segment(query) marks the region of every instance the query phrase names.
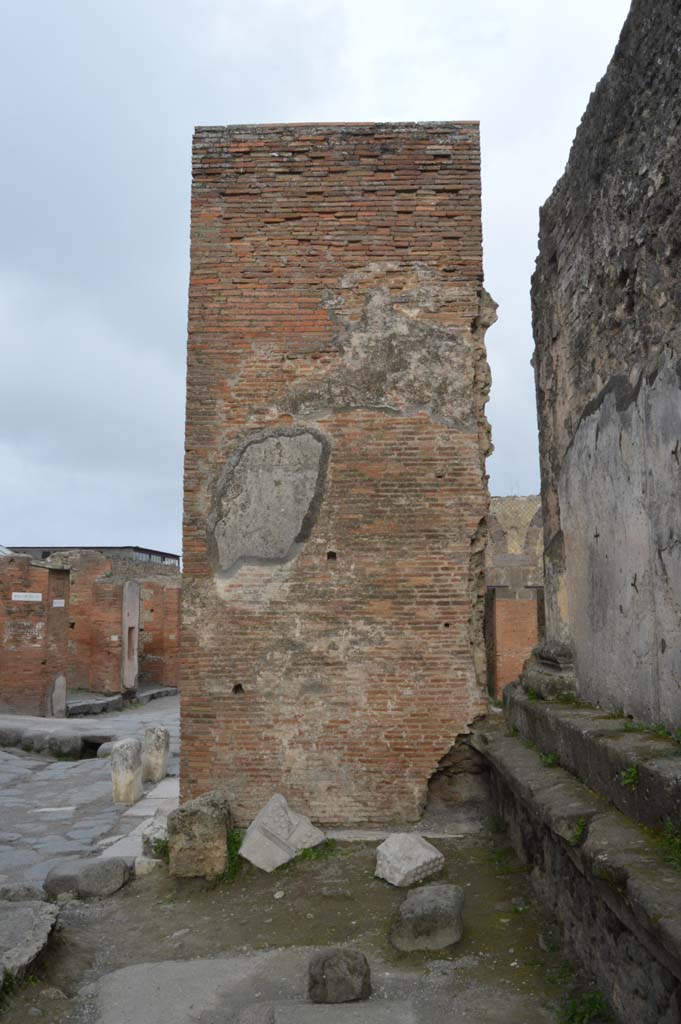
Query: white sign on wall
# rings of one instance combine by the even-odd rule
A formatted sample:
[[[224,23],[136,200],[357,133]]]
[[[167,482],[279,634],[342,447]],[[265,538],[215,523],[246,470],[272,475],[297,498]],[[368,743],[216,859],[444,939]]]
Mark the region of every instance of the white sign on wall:
[[[112,643],[113,642],[117,642],[119,640],[119,636],[117,635],[111,635],[110,639]]]
[[[12,600],[19,602],[42,602],[42,593],[22,592],[12,592]]]
[[[52,605],[56,608],[61,608],[65,607],[65,599],[53,599]]]

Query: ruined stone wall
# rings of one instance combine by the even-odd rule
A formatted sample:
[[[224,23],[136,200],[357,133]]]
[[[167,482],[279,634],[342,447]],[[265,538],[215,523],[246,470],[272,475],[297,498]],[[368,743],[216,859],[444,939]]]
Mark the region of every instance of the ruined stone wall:
[[[69,585],[68,572],[38,564],[28,556],[13,555],[0,558],[0,709],[26,714],[46,715],[51,713],[51,692],[58,677],[67,674],[67,643],[69,604]]]
[[[498,698],[507,684],[517,679],[528,656],[543,635],[543,537],[540,497],[511,495],[503,497],[492,496],[488,521],[488,544],[486,554],[486,581],[487,591],[485,625],[489,692]]]
[[[678,56],[681,45],[681,18],[676,0],[634,0],[613,60],[594,93],[578,131],[566,171],[541,213],[540,252],[532,288],[546,558],[547,635],[552,644],[573,647],[579,692],[587,699],[620,708],[640,719],[677,726],[681,720],[681,541],[678,530],[681,499],[681,322],[679,318],[679,286],[681,278],[681,79]]]
[[[482,289],[479,144],[477,123],[200,127],[194,137],[184,524],[184,567],[181,654],[183,799],[220,786],[226,789],[239,822],[247,822],[276,789],[320,822],[400,821],[418,818],[429,778],[458,735],[485,707],[485,660],[482,636],[488,426],[483,412],[489,384],[483,333],[494,317],[494,305]]]

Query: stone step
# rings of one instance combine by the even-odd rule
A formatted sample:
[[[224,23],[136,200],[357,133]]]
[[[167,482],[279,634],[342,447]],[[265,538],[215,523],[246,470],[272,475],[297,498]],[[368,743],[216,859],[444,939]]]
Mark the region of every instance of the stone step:
[[[512,844],[528,870],[537,894],[561,922],[567,951],[591,974],[615,1011],[616,1020],[646,1024],[677,1020],[681,1005],[681,871],[667,862],[664,850],[653,833],[619,812],[606,800],[560,766],[548,766],[537,749],[510,733],[508,725],[497,720],[476,725],[471,744],[484,756],[490,767],[490,784],[496,811],[506,824]]]
[[[87,696],[67,697],[66,713],[67,717],[77,717],[95,715],[122,709],[124,704],[122,694],[102,695],[92,694]]]
[[[662,828],[669,820],[678,825],[681,806],[681,745],[661,730],[643,726],[623,716],[612,715],[601,709],[559,699],[541,699],[535,692],[515,683],[505,689],[504,696],[504,714],[509,725],[523,739],[533,744],[543,754],[555,760],[632,819],[654,828]]]

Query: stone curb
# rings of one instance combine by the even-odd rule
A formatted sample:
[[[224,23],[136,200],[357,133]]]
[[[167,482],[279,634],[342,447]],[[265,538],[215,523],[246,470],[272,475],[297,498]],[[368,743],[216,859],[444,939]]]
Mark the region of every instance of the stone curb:
[[[667,820],[677,821],[681,799],[681,747],[671,738],[657,737],[626,729],[627,719],[611,718],[603,709],[566,705],[559,702],[530,698],[520,684],[514,684],[506,689],[504,696],[505,713],[509,724],[544,753],[555,755],[561,765],[607,799],[622,813],[650,827],[662,828]],[[626,784],[627,772],[632,782]]]

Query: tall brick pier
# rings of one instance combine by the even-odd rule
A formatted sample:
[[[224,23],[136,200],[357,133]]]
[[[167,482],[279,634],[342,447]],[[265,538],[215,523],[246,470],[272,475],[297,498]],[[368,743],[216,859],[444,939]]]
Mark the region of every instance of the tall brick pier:
[[[485,518],[489,503],[484,466],[490,438],[484,410],[489,384],[483,332],[494,319],[494,305],[482,288],[479,141],[477,122],[250,126],[198,128],[194,137],[185,482],[183,620],[181,642],[183,799],[217,787],[226,790],[239,821],[245,823],[276,790],[321,823],[397,822],[417,819],[426,798],[428,780],[459,735],[486,706],[483,638]]]

